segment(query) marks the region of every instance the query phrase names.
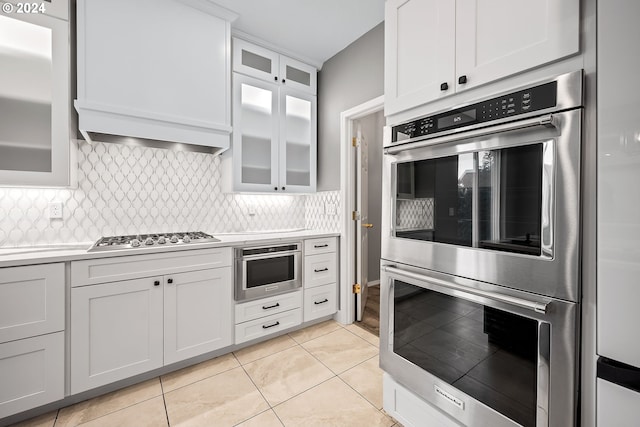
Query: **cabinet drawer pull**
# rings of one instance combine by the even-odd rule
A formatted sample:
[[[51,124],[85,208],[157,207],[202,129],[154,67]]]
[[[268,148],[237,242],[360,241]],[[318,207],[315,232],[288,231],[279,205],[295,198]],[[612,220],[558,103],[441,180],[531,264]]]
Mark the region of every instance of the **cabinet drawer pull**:
[[[315,305],[319,305],[325,303],[329,302],[327,301],[329,300],[325,298],[323,301],[318,302],[314,302]]]
[[[174,283],[173,282],[173,279],[171,278],[170,278],[166,281],[170,284]]]
[[[321,272],[327,271],[330,269],[326,268],[321,268],[323,269],[314,269],[314,272],[318,273]]]
[[[445,82],[440,85],[440,89],[441,91],[445,91],[448,90],[448,83]]]
[[[156,280],[155,282],[154,280],[154,286],[158,286],[160,285],[160,281]]]
[[[262,328],[265,329],[271,328],[276,326],[280,325],[280,323],[278,320],[276,323],[269,325],[263,325]]]
[[[276,305],[267,306],[263,306],[262,309],[266,310],[278,307],[281,305],[278,303],[274,304]]]
[[[314,245],[314,248],[324,248],[330,246],[327,244],[324,244],[320,245]]]

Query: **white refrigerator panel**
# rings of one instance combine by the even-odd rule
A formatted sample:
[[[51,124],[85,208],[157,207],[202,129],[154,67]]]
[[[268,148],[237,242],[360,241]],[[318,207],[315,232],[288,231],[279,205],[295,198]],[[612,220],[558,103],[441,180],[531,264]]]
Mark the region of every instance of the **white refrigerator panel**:
[[[640,323],[640,210],[640,94],[640,81],[637,77],[637,71],[640,67],[640,56],[636,54],[640,31],[637,20],[640,15],[640,3],[635,0],[610,0],[599,2],[598,9],[598,275],[598,324],[597,328],[598,354],[640,368],[640,342],[637,338],[637,328]]]

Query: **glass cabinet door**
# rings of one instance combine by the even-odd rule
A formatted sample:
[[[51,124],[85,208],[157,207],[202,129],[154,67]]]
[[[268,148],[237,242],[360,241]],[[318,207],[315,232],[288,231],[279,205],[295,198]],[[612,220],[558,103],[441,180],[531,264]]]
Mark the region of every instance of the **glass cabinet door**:
[[[317,71],[314,67],[295,60],[284,56],[280,56],[280,75],[282,79],[282,83],[288,87],[300,90],[316,96],[317,84]]]
[[[281,111],[280,130],[280,185],[282,191],[293,192],[315,192],[316,174],[316,101],[315,97],[285,88],[280,88],[280,107]]]
[[[69,93],[69,38],[68,22],[40,14],[2,14],[0,16],[0,185],[17,185],[64,186],[70,184]]]
[[[277,172],[278,150],[277,144],[278,132],[278,110],[277,97],[278,89],[276,85],[236,74],[234,78],[234,127],[233,132],[234,186],[237,191],[276,191],[278,186],[278,176]]]

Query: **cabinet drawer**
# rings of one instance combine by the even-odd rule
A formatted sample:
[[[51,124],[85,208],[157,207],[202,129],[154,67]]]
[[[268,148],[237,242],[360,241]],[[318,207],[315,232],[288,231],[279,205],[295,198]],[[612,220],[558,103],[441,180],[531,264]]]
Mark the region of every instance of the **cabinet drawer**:
[[[279,331],[287,329],[302,323],[302,309],[299,308],[282,313],[276,314],[259,319],[236,325],[235,330],[235,343],[238,344],[269,335]]]
[[[331,283],[331,284],[320,286],[310,289],[304,289],[304,320],[305,322],[333,314],[337,309],[337,296],[336,283]]]
[[[336,282],[337,273],[336,264],[336,253],[328,253],[309,256],[306,256],[304,262],[304,277],[303,286],[307,288]]]
[[[262,317],[283,312],[302,307],[302,291],[297,291],[258,300],[235,305],[235,322],[240,323],[261,318]]]
[[[213,248],[209,249],[169,252],[158,254],[125,256],[91,260],[76,261],[71,263],[71,283],[72,287],[145,277],[175,273],[190,270],[199,270],[229,266],[232,262],[232,253],[231,248]]]
[[[63,263],[7,268],[0,269],[0,343],[63,330],[64,324],[65,291],[64,268]]]
[[[336,251],[336,237],[329,237],[327,238],[310,239],[304,241],[304,254],[308,256],[309,255],[332,252]]]
[[[49,334],[0,344],[0,377],[2,381],[0,388],[0,419],[11,415],[64,398],[64,332]]]

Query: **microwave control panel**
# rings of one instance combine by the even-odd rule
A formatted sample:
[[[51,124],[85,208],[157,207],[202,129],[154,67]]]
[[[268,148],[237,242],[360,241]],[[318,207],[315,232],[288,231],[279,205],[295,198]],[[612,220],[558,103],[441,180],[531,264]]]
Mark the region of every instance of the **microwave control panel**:
[[[431,135],[474,124],[489,122],[507,117],[515,116],[554,107],[557,101],[557,82],[553,81],[548,83],[504,95],[443,113],[422,118],[392,127],[392,142],[398,142],[422,136]]]

